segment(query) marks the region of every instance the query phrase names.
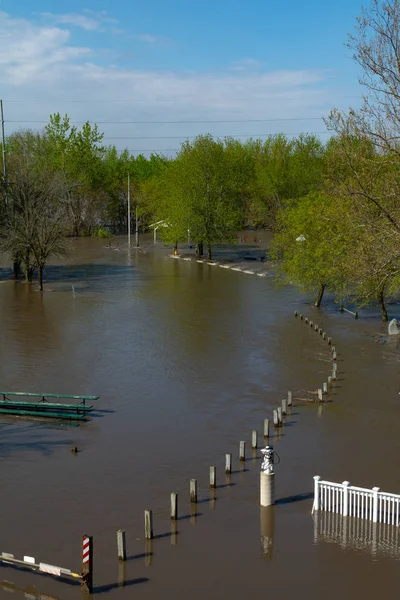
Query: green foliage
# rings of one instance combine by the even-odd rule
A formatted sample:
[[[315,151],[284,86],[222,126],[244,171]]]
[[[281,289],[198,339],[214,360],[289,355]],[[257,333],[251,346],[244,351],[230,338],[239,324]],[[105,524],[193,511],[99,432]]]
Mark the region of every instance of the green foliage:
[[[92,233],[92,237],[103,238],[111,238],[112,236],[112,234],[101,226],[98,226],[98,227],[94,229]]]
[[[278,212],[278,232],[274,240],[272,257],[280,260],[278,268],[280,274],[283,279],[297,285],[304,291],[313,295],[318,306],[321,302],[323,291],[327,289],[337,292],[342,286],[341,266],[346,244],[346,237],[342,235],[337,219],[338,208],[336,199],[320,194],[313,193],[305,197],[298,202],[293,202]]]
[[[243,222],[244,200],[247,185],[252,175],[251,160],[240,143],[229,139],[216,141],[210,136],[199,136],[193,143],[185,142],[175,161],[163,173],[162,187],[165,191],[156,217],[164,219],[171,225],[162,232],[163,239],[173,242],[187,240],[188,229],[192,240],[207,247],[209,257],[211,257],[211,248],[214,244],[233,240],[237,230]]]

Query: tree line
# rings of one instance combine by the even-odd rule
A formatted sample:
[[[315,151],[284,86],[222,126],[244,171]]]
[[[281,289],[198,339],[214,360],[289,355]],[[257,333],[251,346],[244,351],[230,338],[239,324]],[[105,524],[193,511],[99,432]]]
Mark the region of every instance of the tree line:
[[[97,126],[86,122],[80,130],[71,124],[68,116],[52,115],[48,125],[42,132],[22,131],[12,134],[7,140],[8,176],[2,187],[1,244],[30,281],[36,268],[42,287],[43,268],[49,256],[65,252],[69,235],[106,235],[106,231],[126,231],[127,207],[127,177],[129,172],[131,185],[132,211],[139,215],[140,226],[144,229],[154,222],[163,221],[167,227],[161,229],[162,240],[175,245],[187,241],[189,231],[197,252],[212,258],[213,245],[233,241],[238,230],[247,225],[272,228],[276,233],[272,254],[285,281],[295,283],[314,297],[315,304],[319,307],[327,290],[340,302],[352,302],[360,306],[371,303],[379,305],[383,320],[387,319],[387,301],[398,296],[400,289],[400,258],[399,254],[400,210],[400,0],[373,0],[370,8],[364,10],[348,43],[361,72],[360,82],[365,92],[362,107],[343,113],[334,109],[325,122],[332,135],[325,145],[315,135],[303,134],[291,139],[282,134],[242,142],[233,138],[215,139],[209,134],[183,143],[175,158],[154,154],[149,157],[130,155],[128,151],[118,152],[114,146],[105,146]]]

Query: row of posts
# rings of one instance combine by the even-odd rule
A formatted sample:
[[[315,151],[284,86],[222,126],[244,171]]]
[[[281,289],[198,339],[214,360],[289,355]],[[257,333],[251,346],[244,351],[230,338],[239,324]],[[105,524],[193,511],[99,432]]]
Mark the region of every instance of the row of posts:
[[[260,503],[262,507],[272,506],[275,502],[275,490],[274,473],[272,468],[271,472],[260,471]],[[288,391],[287,398],[282,400],[280,406],[273,410],[273,425],[277,428],[282,427],[284,418],[292,405],[293,397],[292,391]],[[322,401],[322,395],[328,393],[328,388],[337,377],[337,356],[336,349],[332,345],[332,353],[333,365],[332,376],[328,376],[328,382],[323,384],[323,388],[318,390],[318,399]],[[154,538],[153,523],[153,510],[145,509],[144,514],[144,531],[146,541]],[[124,530],[118,530],[117,535],[117,544],[118,558],[121,562],[126,560],[126,535]],[[170,493],[170,519],[175,522],[178,518],[178,493]],[[332,344],[331,338],[326,335],[318,326],[296,311],[294,316],[298,316],[317,331],[328,344]],[[189,483],[189,498],[191,504],[196,504],[198,500],[196,479],[191,479]],[[86,578],[82,581],[86,591],[92,592],[92,570],[86,567]],[[216,466],[209,466],[209,485],[211,489],[215,489],[217,485],[216,480]],[[232,454],[228,453],[225,457],[225,473],[229,476],[232,472]],[[246,460],[246,441],[239,441],[239,460],[242,462]],[[252,430],[251,445],[253,450],[258,449],[258,430]],[[268,439],[270,435],[270,419],[264,419],[264,438]],[[273,455],[273,447],[267,447]],[[92,537],[90,542],[92,551]]]
[[[333,362],[332,369],[332,374],[328,376],[327,381],[328,382],[324,382],[322,388],[317,389],[317,396],[319,401],[323,401],[323,396],[328,394],[329,390],[337,379],[338,366],[337,365],[337,354],[336,347],[332,345],[332,341],[331,337],[327,337],[327,334],[318,325],[314,323],[302,314],[295,311],[294,316],[300,318],[300,320],[304,320],[305,324],[310,326],[316,332],[321,335],[323,340],[327,340],[328,343],[331,347],[332,358]]]

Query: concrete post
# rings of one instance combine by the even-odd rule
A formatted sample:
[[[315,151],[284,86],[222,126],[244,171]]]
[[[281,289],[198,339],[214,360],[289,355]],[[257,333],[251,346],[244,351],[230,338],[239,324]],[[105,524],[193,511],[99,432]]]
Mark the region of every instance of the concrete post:
[[[246,445],[245,441],[240,441],[239,452],[239,457],[240,461],[245,461],[245,451]]]
[[[126,544],[125,531],[123,530],[118,530],[117,535],[117,540],[118,558],[119,560],[124,561],[126,560]]]
[[[225,473],[227,474],[231,474],[232,470],[232,454],[228,453],[225,456]]]
[[[145,528],[145,540],[149,540],[153,538],[153,520],[152,511],[148,509],[147,508],[144,512]]]
[[[258,445],[258,434],[257,430],[253,430],[252,433],[252,449],[257,449]]]
[[[209,480],[210,488],[216,488],[216,467],[214,466],[210,466],[209,476],[210,482]]]
[[[265,507],[271,506],[275,504],[275,488],[274,473],[270,473],[260,472],[260,506]]]
[[[171,520],[177,520],[178,516],[178,494],[176,493],[171,493],[170,498],[170,516]]]

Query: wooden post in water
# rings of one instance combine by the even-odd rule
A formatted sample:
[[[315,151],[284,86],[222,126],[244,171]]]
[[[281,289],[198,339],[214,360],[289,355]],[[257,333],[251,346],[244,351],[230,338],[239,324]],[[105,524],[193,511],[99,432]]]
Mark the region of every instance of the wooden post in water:
[[[257,449],[258,445],[258,434],[257,430],[253,430],[252,433],[252,449]]]
[[[323,332],[322,335],[322,339],[325,340],[326,340],[326,332]]]
[[[305,324],[308,324],[308,319],[306,316],[305,320]]]
[[[332,357],[333,361],[336,361],[337,359],[337,355],[336,351],[332,353]]]
[[[328,392],[328,385],[325,381],[323,384],[323,394],[327,394]]]
[[[320,336],[321,334],[322,336],[323,331],[322,328],[319,328],[318,332]]]
[[[303,314],[300,314],[300,320],[303,320]]]
[[[328,337],[328,341],[327,339],[328,343],[328,345],[331,345],[332,342],[331,337]]]
[[[197,480],[195,479],[191,479],[190,482],[190,502],[193,503],[197,503]]]
[[[210,466],[210,470],[209,474],[210,480],[210,488],[216,488],[216,467],[214,466]]]
[[[328,387],[331,387],[332,385],[332,376],[328,376]]]
[[[282,415],[285,416],[287,415],[287,401],[286,399],[282,399],[281,405],[282,407]]]
[[[278,420],[278,426],[281,427],[282,425],[282,408],[280,407],[277,408]]]
[[[317,324],[315,324],[314,329],[316,332],[320,329],[319,328]]]
[[[240,461],[245,461],[245,449],[246,445],[245,441],[240,441],[239,454]]]
[[[171,493],[170,498],[170,502],[171,512],[170,516],[171,520],[177,520],[178,516],[178,494],[176,493]]]
[[[295,317],[299,316],[298,315],[297,311],[295,311],[294,314]]]
[[[332,373],[332,381],[336,381],[337,379],[337,374],[335,370],[333,370]]]
[[[126,542],[125,531],[123,530],[118,530],[117,535],[117,540],[118,558],[119,560],[124,561],[126,560]]]
[[[318,400],[321,401],[323,400],[322,393],[322,389],[318,389]]]
[[[225,473],[227,474],[231,474],[232,470],[232,454],[228,453],[225,456]]]
[[[313,322],[314,321],[310,320],[309,324],[312,329],[313,326]]]
[[[92,593],[93,585],[93,536],[84,535],[82,538],[82,561],[81,572],[82,576],[81,583],[81,591],[88,593]]]
[[[153,538],[153,522],[152,511],[148,509],[147,508],[144,512],[145,526],[145,539],[149,540]]]
[[[264,419],[264,437],[268,438],[269,436],[269,426],[270,422],[269,419]]]
[[[279,426],[279,422],[277,409],[274,409],[273,412],[273,419],[274,427],[278,427]]]
[[[331,349],[332,355],[335,351],[336,352],[335,346],[332,346]]]
[[[332,366],[333,367],[333,371],[336,372],[337,372],[338,369],[337,364],[335,361]]]
[[[292,406],[292,391],[288,391],[288,395],[287,399],[288,401],[287,403],[288,407]]]

